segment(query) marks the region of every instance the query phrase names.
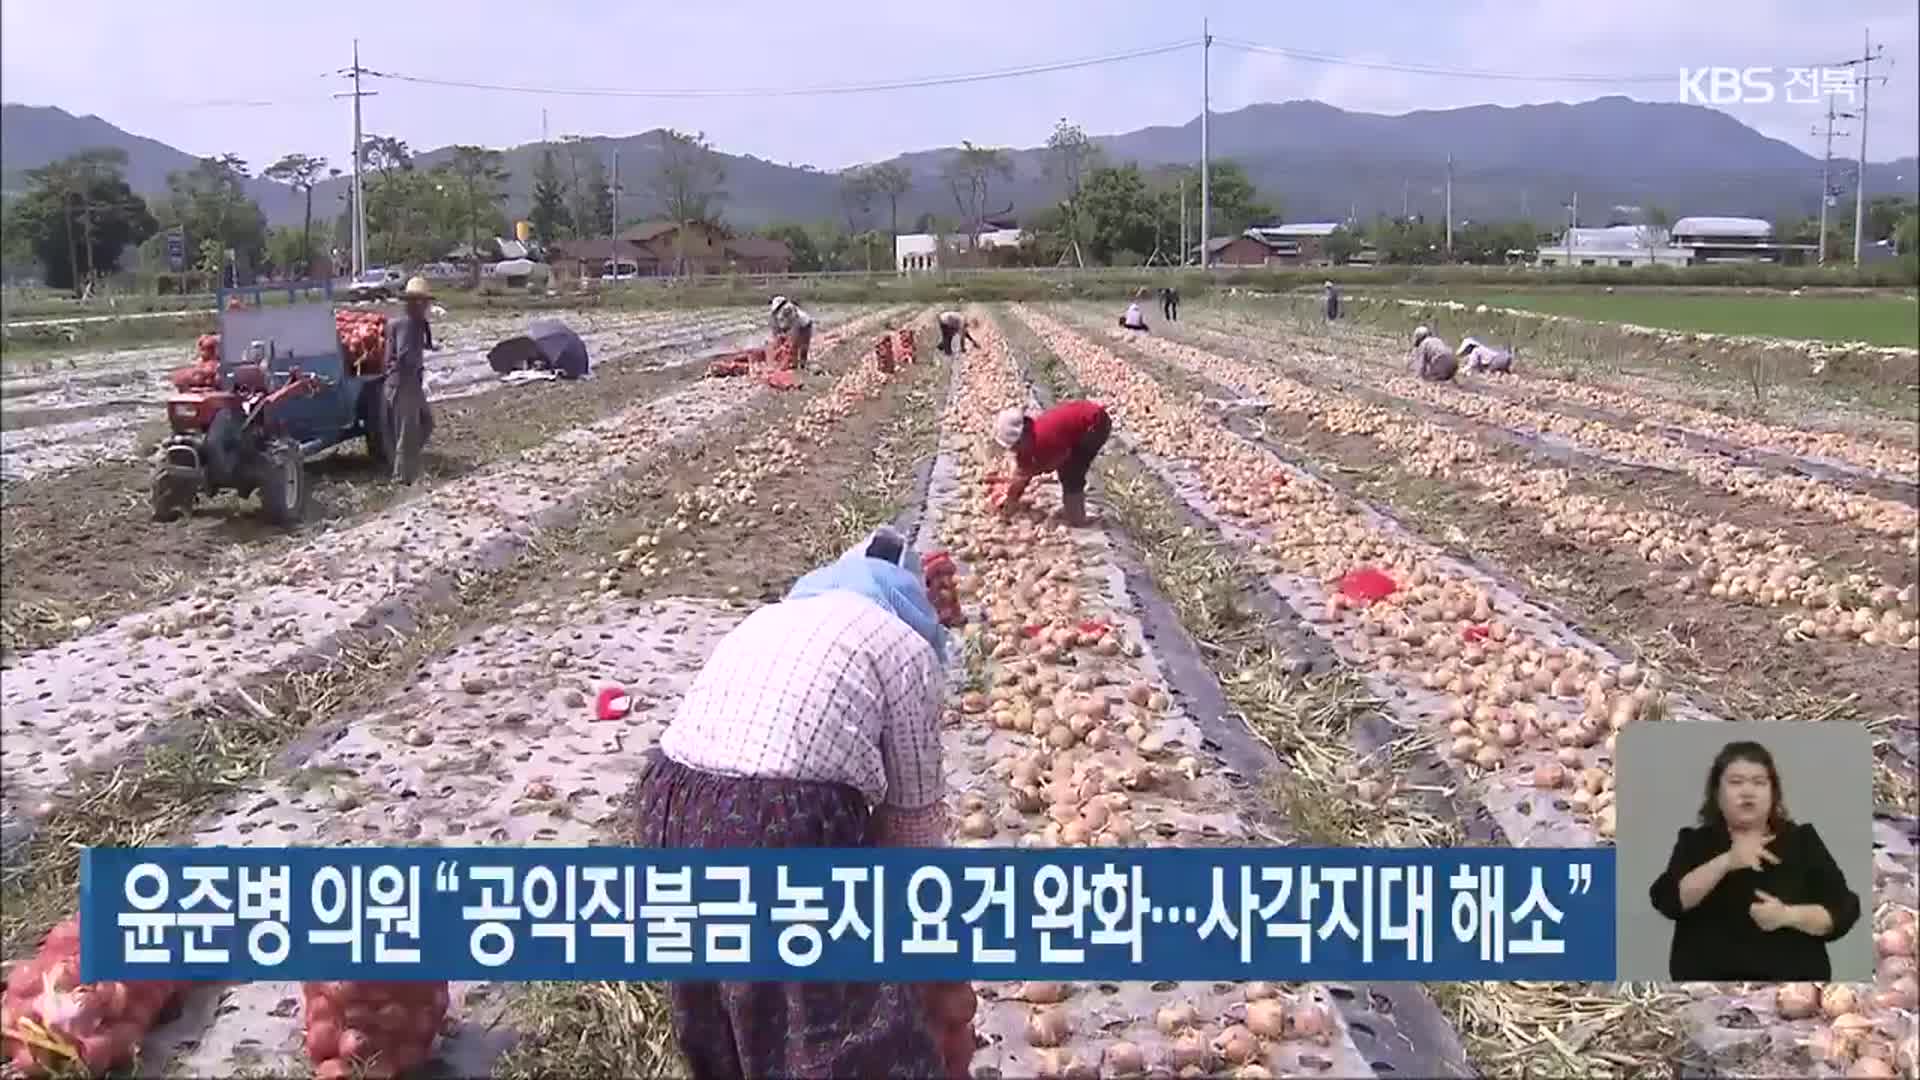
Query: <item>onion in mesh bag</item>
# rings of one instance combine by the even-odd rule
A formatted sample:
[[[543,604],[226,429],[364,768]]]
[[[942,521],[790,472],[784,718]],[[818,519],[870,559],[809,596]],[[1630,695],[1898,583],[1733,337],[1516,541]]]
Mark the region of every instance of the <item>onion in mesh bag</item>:
[[[19,1074],[36,1077],[80,1069],[99,1074],[132,1061],[141,1040],[188,984],[175,982],[110,982],[79,984],[79,919],[75,915],[53,929],[36,955],[10,969],[0,1010],[0,1056]]]
[[[302,984],[307,1052],[317,1080],[353,1075],[357,1067],[368,1078],[395,1076],[426,1063],[447,1012],[449,999],[447,982],[317,982]]]

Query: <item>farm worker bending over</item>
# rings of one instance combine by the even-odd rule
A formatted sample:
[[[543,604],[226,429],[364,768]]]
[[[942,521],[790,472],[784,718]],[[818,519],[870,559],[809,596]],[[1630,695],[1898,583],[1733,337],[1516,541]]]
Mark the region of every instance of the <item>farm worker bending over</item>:
[[[425,352],[431,340],[427,315],[432,296],[427,280],[417,276],[408,281],[404,289],[404,314],[388,323],[386,373],[383,384],[382,417],[386,450],[390,457],[394,480],[411,485],[420,475],[424,447],[433,430],[433,419],[424,388]]]
[[[1509,351],[1489,348],[1471,336],[1462,341],[1459,352],[1459,358],[1467,362],[1469,370],[1473,372],[1490,372],[1507,373],[1511,371],[1512,356]]]
[[[941,333],[941,340],[938,347],[941,352],[951,355],[957,337],[960,351],[964,353],[968,345],[978,346],[978,342],[971,337],[970,330],[963,316],[958,311],[947,311],[939,314],[938,321]]]
[[[789,336],[792,342],[795,369],[805,370],[807,366],[813,329],[813,318],[796,304],[784,296],[777,296],[772,300],[771,313],[771,323],[773,334]]]
[[[1012,512],[1033,477],[1056,470],[1062,487],[1062,515],[1071,526],[1086,525],[1085,488],[1090,467],[1111,433],[1111,419],[1105,407],[1090,400],[1067,401],[1031,419],[1020,408],[1009,408],[996,417],[994,435],[999,445],[1014,454],[1016,471],[996,505],[1002,516]]]
[[[1129,304],[1120,320],[1120,325],[1124,328],[1143,331],[1148,329],[1138,302]]]
[[[1429,381],[1450,381],[1457,372],[1457,363],[1452,352],[1442,340],[1432,335],[1426,326],[1419,326],[1414,333],[1414,345],[1411,356],[1411,362],[1414,373],[1421,379]]]
[[[940,731],[948,641],[922,576],[920,562],[893,530],[882,530],[798,581],[782,601],[758,609],[723,638],[696,677],[641,776],[638,814],[641,847],[698,849],[945,847],[948,826]],[[669,989],[675,1031],[694,1078],[713,1080],[773,1077],[966,1077],[974,1047],[971,1025],[975,999],[969,984],[677,982]]]

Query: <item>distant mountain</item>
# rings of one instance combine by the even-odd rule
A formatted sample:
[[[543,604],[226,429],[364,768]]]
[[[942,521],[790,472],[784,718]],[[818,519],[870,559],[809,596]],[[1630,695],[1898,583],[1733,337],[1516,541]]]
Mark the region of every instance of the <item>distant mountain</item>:
[[[1738,214],[1772,219],[1818,212],[1819,160],[1705,106],[1639,102],[1616,96],[1581,103],[1423,111],[1394,116],[1350,112],[1311,100],[1255,105],[1212,117],[1209,136],[1215,158],[1231,158],[1244,165],[1266,199],[1279,204],[1286,220],[1333,220],[1406,210],[1436,218],[1443,214],[1447,157],[1454,157],[1454,216],[1465,219],[1531,218],[1547,225],[1565,220],[1564,204],[1578,191],[1582,224],[1603,224],[1613,206],[1657,205],[1674,214]],[[75,117],[59,109],[8,104],[0,118],[0,169],[9,192],[19,189],[19,173],[89,146],[110,145],[128,150],[130,183],[145,194],[164,193],[166,173],[192,167],[193,156],[93,117]],[[726,219],[743,226],[841,217],[835,174],[744,156],[724,155],[728,169]],[[616,150],[623,189],[622,217],[643,217],[655,208],[647,187],[660,153],[660,131],[629,136],[590,138],[583,145],[612,171]],[[1183,125],[1154,127],[1095,139],[1110,159],[1158,166],[1197,161],[1198,118]],[[955,203],[940,175],[956,147],[906,153],[893,159],[914,175],[915,188],[900,202],[903,229],[926,211],[956,217]],[[1044,150],[1009,150],[1016,175],[990,189],[991,210],[1027,211],[1055,202],[1059,192],[1044,176]],[[1910,158],[1868,166],[1868,194],[1920,194],[1920,160]],[[509,214],[525,214],[539,143],[508,148]],[[298,223],[302,205],[289,188],[258,179],[249,188],[274,224]],[[346,179],[316,188],[315,211],[336,212]],[[427,168],[449,156],[445,148],[419,155]],[[1836,177],[1847,177],[1851,165],[1836,161]],[[884,204],[875,215],[884,227]]]
[[[0,186],[11,196],[25,188],[24,172],[89,148],[112,147],[128,152],[127,179],[133,190],[150,198],[167,192],[167,174],[194,168],[197,157],[150,138],[129,133],[96,116],[76,117],[56,107],[36,107],[9,103],[0,108]],[[302,204],[289,187],[256,178],[248,182],[248,192],[276,225],[299,220]]]

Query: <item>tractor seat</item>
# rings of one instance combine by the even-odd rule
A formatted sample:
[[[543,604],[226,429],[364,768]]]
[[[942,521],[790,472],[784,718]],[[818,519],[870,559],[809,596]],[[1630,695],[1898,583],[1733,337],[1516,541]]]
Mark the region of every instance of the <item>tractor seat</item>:
[[[268,375],[263,365],[252,364],[237,366],[233,372],[233,381],[235,389],[239,391],[265,393],[268,389]]]

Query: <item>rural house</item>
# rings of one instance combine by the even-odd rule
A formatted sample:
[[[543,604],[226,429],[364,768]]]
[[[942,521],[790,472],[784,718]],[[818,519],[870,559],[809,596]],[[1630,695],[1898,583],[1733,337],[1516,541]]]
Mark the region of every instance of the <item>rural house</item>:
[[[1263,241],[1249,234],[1232,237],[1216,237],[1206,244],[1207,262],[1212,266],[1253,267],[1266,265],[1272,249]],[[1201,249],[1197,245],[1190,254],[1196,263],[1200,262]]]
[[[1324,223],[1300,223],[1248,229],[1245,235],[1258,240],[1267,246],[1269,252],[1268,263],[1297,264],[1323,263],[1328,261],[1325,249],[1326,239],[1342,227],[1339,222]]]
[[[988,252],[1008,248],[1018,248],[1027,235],[1012,217],[1001,215],[983,218],[980,231],[969,246],[967,233],[937,235],[929,233],[900,234],[895,240],[896,273],[906,273],[937,271],[954,256],[969,251]]]
[[[1732,262],[1798,263],[1816,247],[1776,242],[1769,222],[1746,217],[1683,217],[1669,229],[1647,225],[1618,225],[1605,228],[1569,228],[1555,241],[1541,244],[1535,264],[1542,267],[1596,267],[1687,266]]]
[[[1326,239],[1342,227],[1339,223],[1298,223],[1292,224],[1249,228],[1237,237],[1216,237],[1207,244],[1210,265],[1240,267],[1318,264],[1328,262]],[[1196,245],[1189,253],[1189,258],[1198,263],[1201,249]]]
[[[683,268],[686,274],[787,273],[792,253],[782,241],[759,237],[737,236],[725,228],[705,223],[692,223],[684,227],[672,222],[654,221],[632,226],[615,238],[593,238],[563,242],[555,246],[555,263],[573,263],[581,274],[594,275],[615,260],[628,264],[641,276],[673,275]]]

